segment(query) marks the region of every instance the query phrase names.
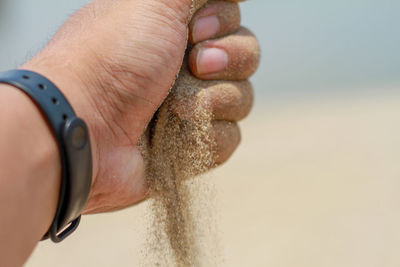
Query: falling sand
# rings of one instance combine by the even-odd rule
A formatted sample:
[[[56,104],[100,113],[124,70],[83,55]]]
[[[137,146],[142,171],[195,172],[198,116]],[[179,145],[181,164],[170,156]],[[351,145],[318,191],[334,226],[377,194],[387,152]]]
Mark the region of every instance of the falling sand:
[[[216,149],[215,138],[212,132],[212,108],[206,97],[208,90],[215,90],[229,86],[237,86],[238,82],[206,81],[201,81],[195,78],[188,69],[186,58],[178,77],[169,95],[152,120],[145,136],[142,140],[142,149],[146,164],[147,177],[150,190],[152,217],[151,234],[146,254],[146,266],[199,266],[202,260],[199,255],[218,255],[214,252],[201,252],[205,246],[199,244],[199,235],[209,235],[216,236],[212,229],[213,222],[210,210],[211,187],[200,179],[192,178],[198,175],[204,173],[213,166],[216,158]],[[196,10],[206,2],[205,0],[197,1],[193,0],[193,11]],[[187,111],[187,116],[182,118],[176,115],[177,107]],[[207,244],[207,251],[213,247],[215,251],[215,244]],[[198,228],[207,228],[208,230],[201,232]]]
[[[158,266],[163,266],[168,262],[167,266],[172,263],[177,266],[198,266],[198,256],[199,246],[195,235],[197,231],[199,217],[194,221],[194,215],[200,213],[192,208],[202,202],[201,198],[210,198],[204,195],[207,190],[205,185],[196,188],[192,185],[196,182],[194,176],[206,172],[213,164],[215,146],[212,135],[212,116],[210,110],[205,107],[206,103],[194,101],[205,84],[195,79],[185,67],[181,71],[176,83],[167,99],[159,110],[148,133],[148,141],[144,154],[147,164],[147,176],[152,202],[153,221],[150,253],[149,257],[153,258]],[[172,112],[174,103],[181,102],[184,99],[191,99],[197,107],[192,106],[190,120],[181,120]],[[201,188],[205,189],[204,192],[198,192]],[[210,209],[207,206],[201,208]]]

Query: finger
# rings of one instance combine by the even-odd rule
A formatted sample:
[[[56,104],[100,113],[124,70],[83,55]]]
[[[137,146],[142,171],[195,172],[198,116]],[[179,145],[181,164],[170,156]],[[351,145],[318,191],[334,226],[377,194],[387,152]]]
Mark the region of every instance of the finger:
[[[192,0],[191,8],[190,9],[190,13],[193,14],[206,4],[207,2],[211,2],[214,0]],[[223,1],[236,3],[246,1],[248,0],[246,0],[225,0]]]
[[[196,112],[199,108],[209,110],[215,120],[239,121],[245,118],[251,111],[254,101],[254,93],[252,85],[249,81],[197,81],[199,88],[197,93],[191,97],[175,99],[171,106],[172,106],[172,112],[181,119],[186,120],[191,120],[195,118]]]
[[[186,178],[192,178],[195,176],[200,175],[226,162],[232,155],[239,145],[241,140],[241,136],[239,127],[237,123],[228,121],[212,121],[211,127],[209,131],[209,139],[207,136],[206,140],[209,140],[208,146],[209,151],[213,151],[211,152],[212,157],[210,161],[206,160],[204,167],[198,168],[194,167],[194,168],[191,172],[190,177]],[[201,149],[205,149],[202,147],[203,143],[193,142],[191,148],[192,150]],[[182,166],[179,166],[181,169],[185,167],[186,162],[184,162]],[[196,159],[194,160],[204,160],[207,156],[203,159]],[[177,164],[183,163],[178,160]],[[181,134],[185,134],[183,131]],[[198,144],[201,147],[197,147]]]
[[[241,136],[239,127],[237,123],[226,121],[213,121],[210,133],[211,139],[213,143],[212,146],[213,153],[212,154],[212,160],[208,166],[205,169],[197,170],[199,172],[192,173],[193,177],[201,174],[219,166],[227,161],[232,155],[238,147],[241,140]]]
[[[252,108],[254,101],[254,94],[252,84],[248,81],[244,81],[240,82],[225,82],[217,84],[209,88],[207,93],[203,95],[208,95],[209,103],[210,101],[211,110],[214,119],[219,120],[239,121],[245,118],[250,112]]]
[[[229,159],[232,155],[239,145],[241,140],[241,136],[239,126],[235,123],[227,121],[215,121],[211,124],[213,125],[212,132],[215,142],[215,149],[214,160],[215,166],[221,165]]]
[[[258,42],[255,36],[248,30],[242,27],[234,34],[214,40],[205,41],[194,46],[189,56],[189,62],[192,73],[197,77],[204,80],[244,80],[250,77],[255,72],[259,65],[260,59],[260,51]]]
[[[232,155],[238,147],[241,141],[240,129],[237,123],[232,122],[228,121],[213,121],[212,126],[210,130],[210,134],[212,145],[212,160],[208,166],[204,170],[203,168],[196,170],[197,172],[193,173],[193,176],[201,175],[201,174],[221,165],[227,161]]]
[[[212,1],[204,7],[195,14],[191,21],[189,25],[189,40],[191,44],[194,44],[208,39],[212,39],[226,35],[234,32],[239,29],[241,20],[240,11],[239,7],[237,3],[222,1]]]

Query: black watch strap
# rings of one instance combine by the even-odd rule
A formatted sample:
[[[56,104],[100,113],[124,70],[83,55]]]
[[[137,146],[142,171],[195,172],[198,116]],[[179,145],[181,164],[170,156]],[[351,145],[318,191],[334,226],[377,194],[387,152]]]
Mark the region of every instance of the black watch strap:
[[[79,225],[81,214],[87,202],[90,192],[92,177],[92,163],[89,133],[85,122],[77,117],[67,100],[54,84],[39,74],[30,71],[22,70],[14,70],[0,73],[0,83],[6,83],[22,90],[36,103],[47,120],[57,140],[62,164],[62,178],[59,197],[58,207],[53,221],[48,232],[43,239],[51,238],[55,242],[60,242],[72,233]]]

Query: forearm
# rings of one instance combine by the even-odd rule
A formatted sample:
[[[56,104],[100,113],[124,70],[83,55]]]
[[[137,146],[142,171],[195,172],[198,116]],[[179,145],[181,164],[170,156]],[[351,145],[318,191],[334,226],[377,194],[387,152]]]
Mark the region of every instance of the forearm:
[[[61,167],[56,141],[44,118],[32,100],[20,90],[10,86],[0,84],[0,192],[0,209],[1,213],[0,228],[0,253],[1,265],[8,266],[21,266],[37,243],[48,229],[53,219],[58,201]]]

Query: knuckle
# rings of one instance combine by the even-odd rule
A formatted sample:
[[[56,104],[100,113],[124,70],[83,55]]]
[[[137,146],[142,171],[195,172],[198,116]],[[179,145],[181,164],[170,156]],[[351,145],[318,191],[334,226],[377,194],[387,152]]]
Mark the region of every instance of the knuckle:
[[[259,66],[261,58],[261,52],[259,43],[255,35],[251,31],[246,28],[242,27],[237,34],[238,39],[237,40],[238,49],[242,51],[242,53],[239,53],[237,57],[238,62],[236,63],[238,66],[238,71],[242,73],[242,78],[247,79],[255,73]]]
[[[250,112],[253,106],[254,100],[254,94],[252,84],[247,80],[244,81],[234,82],[218,82],[208,89],[210,93],[213,111],[215,118],[219,120],[239,121],[245,118]]]
[[[241,98],[239,101],[239,109],[238,107],[239,113],[237,119],[239,121],[247,117],[250,113],[253,107],[254,103],[254,89],[252,84],[250,81],[246,80],[239,85],[239,87]]]
[[[227,161],[232,155],[239,145],[241,141],[241,136],[240,129],[237,123],[226,121],[217,121],[213,123],[215,138],[216,147],[215,160],[217,166]]]

